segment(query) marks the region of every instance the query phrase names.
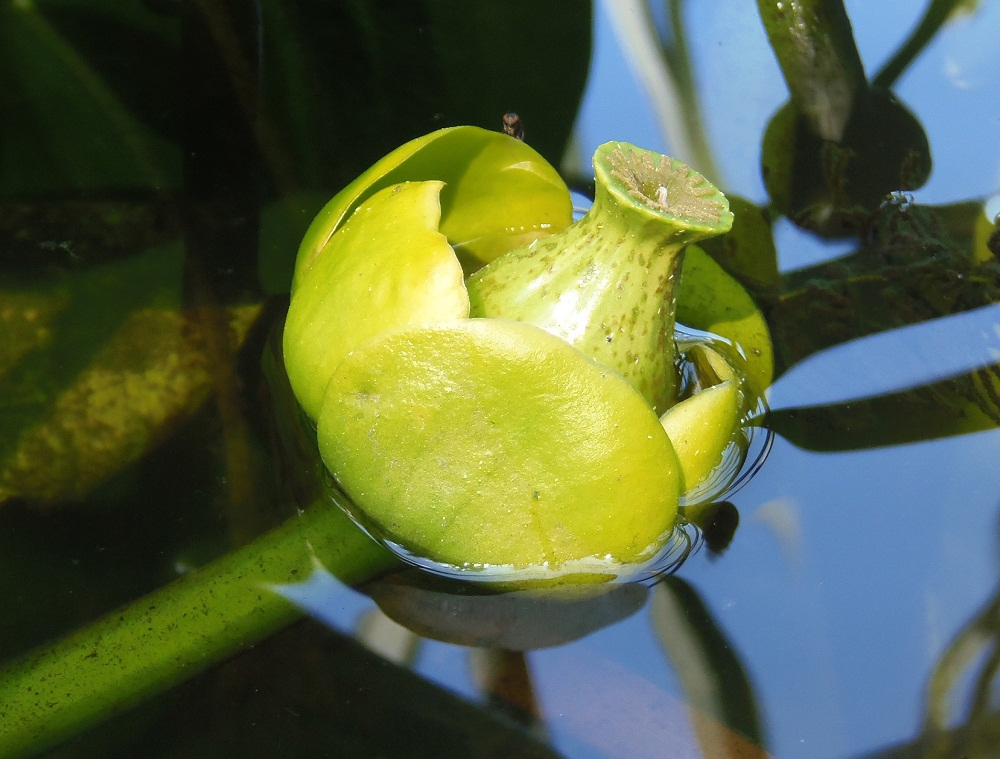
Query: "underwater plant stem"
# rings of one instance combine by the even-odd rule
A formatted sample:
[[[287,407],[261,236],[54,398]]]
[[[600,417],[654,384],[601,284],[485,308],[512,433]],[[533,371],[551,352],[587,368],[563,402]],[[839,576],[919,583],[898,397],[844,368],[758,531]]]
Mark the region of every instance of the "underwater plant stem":
[[[247,545],[81,629],[0,669],[0,759],[31,755],[67,739],[195,675],[296,620],[301,612],[269,587],[307,580],[317,561],[344,583],[352,584],[369,579],[394,564],[391,556],[354,526],[341,510],[331,504],[316,502],[313,507]]]
[[[697,84],[695,80],[690,49],[687,42],[683,0],[670,0],[669,5],[670,28],[672,32],[672,43],[663,47],[663,57],[675,77],[682,107],[681,118],[688,134],[691,146],[691,158],[688,162],[699,167],[701,172],[719,181],[720,172],[716,164],[708,137],[709,132],[704,121]],[[677,156],[685,161],[683,155]]]
[[[806,119],[817,136],[830,141],[839,142],[858,98],[866,92],[868,87],[862,62],[856,46],[850,21],[841,0],[758,0],[759,12],[797,111]]]
[[[903,44],[872,80],[874,86],[884,89],[890,89],[899,77],[934,37],[938,31],[959,6],[962,0],[931,0],[918,25]]]

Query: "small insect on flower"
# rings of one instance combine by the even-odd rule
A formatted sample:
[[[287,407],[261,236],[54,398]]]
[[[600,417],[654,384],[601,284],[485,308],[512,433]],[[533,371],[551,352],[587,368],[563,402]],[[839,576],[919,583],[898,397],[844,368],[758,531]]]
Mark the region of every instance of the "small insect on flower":
[[[523,122],[518,114],[511,112],[503,114],[502,121],[503,129],[504,133],[518,140],[523,141],[525,133]]]

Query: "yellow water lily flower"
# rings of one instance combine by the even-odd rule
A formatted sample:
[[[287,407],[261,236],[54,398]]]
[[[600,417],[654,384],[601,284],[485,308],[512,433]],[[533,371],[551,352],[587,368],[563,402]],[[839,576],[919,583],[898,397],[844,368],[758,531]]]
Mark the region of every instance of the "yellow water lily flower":
[[[393,151],[332,200],[312,225],[300,250],[284,337],[285,362],[293,389],[305,413],[316,423],[320,453],[332,476],[354,504],[351,514],[368,532],[404,554],[459,568],[599,572],[654,559],[674,530],[681,495],[708,477],[739,430],[748,392],[770,381],[770,342],[754,308],[741,321],[703,295],[711,286],[746,296],[735,280],[701,262],[692,281],[680,286],[685,246],[728,230],[733,220],[725,197],[702,176],[675,160],[622,143],[607,143],[595,155],[596,199],[589,213],[573,223],[569,192],[555,170],[528,146],[506,135],[461,126],[433,133]],[[692,292],[691,327],[736,325],[737,336],[755,340],[748,350],[713,354],[723,367],[690,398],[679,378],[674,334],[677,294]]]

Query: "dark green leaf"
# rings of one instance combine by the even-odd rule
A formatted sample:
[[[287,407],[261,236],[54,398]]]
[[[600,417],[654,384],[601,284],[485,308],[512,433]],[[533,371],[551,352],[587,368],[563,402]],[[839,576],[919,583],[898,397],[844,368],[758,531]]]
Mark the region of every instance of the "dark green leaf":
[[[98,189],[124,190],[140,187],[176,187],[179,183],[180,149],[141,121],[84,56],[39,7],[47,3],[0,3],[0,109],[4,114],[4,128],[0,143],[0,195],[8,197],[51,193],[55,191]]]

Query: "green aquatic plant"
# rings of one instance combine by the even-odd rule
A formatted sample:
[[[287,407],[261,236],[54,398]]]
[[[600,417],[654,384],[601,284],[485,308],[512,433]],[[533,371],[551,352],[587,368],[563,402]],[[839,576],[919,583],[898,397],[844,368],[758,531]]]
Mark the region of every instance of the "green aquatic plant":
[[[733,220],[725,197],[702,176],[678,161],[623,143],[607,143],[595,154],[596,196],[591,210],[572,223],[570,194],[555,170],[527,145],[502,134],[462,126],[429,134],[386,156],[330,202],[313,223],[300,250],[284,337],[285,363],[293,390],[317,430],[319,450],[329,471],[356,506],[350,512],[370,533],[409,554],[461,569],[511,569],[538,573],[610,572],[654,558],[672,534],[681,497],[711,475],[739,431],[749,397],[770,382],[770,345],[765,324],[753,305],[737,316],[710,294],[721,290],[750,298],[699,250],[691,278],[681,272],[686,245],[728,231]],[[690,300],[689,326],[717,330],[743,349],[700,347],[728,369],[701,372],[712,360],[694,361],[695,390],[681,382],[674,334],[678,298]]]
[[[313,224],[301,245],[284,344],[288,372],[270,351],[265,356],[281,439],[295,440],[311,472],[314,448],[295,417],[295,402],[284,382],[290,379],[301,407],[318,418],[320,447],[342,484],[375,517],[380,502],[358,496],[357,481],[382,467],[407,494],[465,495],[463,521],[436,541],[429,552],[459,562],[494,541],[505,554],[494,560],[531,564],[537,551],[569,564],[573,550],[626,561],[638,556],[673,524],[680,493],[715,467],[714,455],[690,454],[729,441],[749,397],[770,382],[771,347],[761,314],[743,289],[697,247],[686,249],[675,313],[689,326],[714,332],[731,342],[686,348],[697,381],[681,383],[661,423],[648,400],[621,373],[594,360],[581,349],[533,324],[494,317],[469,319],[462,266],[471,272],[525,245],[538,245],[571,226],[570,197],[557,173],[529,148],[503,135],[463,127],[434,133],[384,158],[333,200]],[[301,581],[319,564],[349,585],[371,579],[395,566],[392,555],[367,538],[344,514],[344,497],[334,491],[324,501],[314,497],[298,515],[243,547],[64,638],[5,665],[0,672],[0,756],[33,754],[176,684],[297,618],[299,611],[270,587]],[[435,515],[416,500],[408,510],[382,494],[412,536],[431,532]],[[523,527],[516,520],[525,502],[573,527],[562,533]],[[362,244],[369,233],[395,229],[407,245]],[[490,452],[483,465],[495,482],[468,466],[476,454]],[[401,308],[410,299],[445,315],[436,321],[419,309]],[[687,415],[699,423],[681,425],[685,436],[663,432]],[[399,448],[396,455],[372,455],[372,442]],[[422,453],[426,442],[451,452],[452,459]],[[324,351],[342,337],[354,335],[332,359]],[[428,298],[424,285],[438,279],[443,296]],[[635,504],[616,495],[619,475],[633,481],[622,487]],[[600,519],[606,493],[618,510]],[[507,497],[527,485],[533,488],[521,502]],[[474,478],[493,489],[475,497]],[[537,476],[541,472],[559,492],[558,500]],[[388,212],[392,210],[374,229],[364,221]],[[738,416],[729,397],[741,401]],[[371,404],[380,391],[386,403]]]

